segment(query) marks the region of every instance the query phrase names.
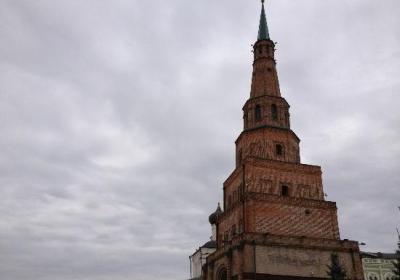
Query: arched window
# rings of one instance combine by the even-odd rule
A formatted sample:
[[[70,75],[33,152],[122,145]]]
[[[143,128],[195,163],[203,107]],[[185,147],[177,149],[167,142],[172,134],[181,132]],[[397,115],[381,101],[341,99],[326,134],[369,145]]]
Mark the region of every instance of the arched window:
[[[289,196],[289,187],[285,185],[282,185],[281,188],[281,196],[285,196],[285,197]]]
[[[283,154],[283,146],[279,144],[277,144],[276,147],[276,155],[278,156],[282,156]]]
[[[221,268],[218,273],[217,276],[217,280],[227,280],[227,270],[225,268]]]
[[[260,121],[262,117],[261,111],[261,107],[260,105],[256,105],[255,110],[255,117],[256,121]]]
[[[278,110],[276,105],[274,104],[272,104],[271,107],[271,112],[272,118],[273,120],[277,120],[278,118]]]

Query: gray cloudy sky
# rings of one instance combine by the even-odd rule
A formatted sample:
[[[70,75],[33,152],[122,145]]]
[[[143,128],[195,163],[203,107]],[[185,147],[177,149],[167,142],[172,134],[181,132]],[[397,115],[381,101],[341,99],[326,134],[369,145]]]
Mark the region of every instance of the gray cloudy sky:
[[[176,1],[102,0],[0,0],[0,280],[30,279],[34,280],[181,279],[188,277],[188,255],[209,238],[210,232],[207,217],[222,197],[222,183],[234,167],[234,141],[242,129],[242,106],[249,95],[252,57],[251,48],[257,33],[260,4],[258,0]],[[396,209],[400,202],[400,109],[400,1],[396,0],[280,0],[268,2],[267,13],[271,36],[278,44],[277,59],[282,91],[291,105],[292,127],[302,140],[302,162],[322,165],[325,190],[329,199],[338,202],[341,237],[367,242],[363,250],[393,251],[396,242],[395,228],[400,225],[400,212]]]

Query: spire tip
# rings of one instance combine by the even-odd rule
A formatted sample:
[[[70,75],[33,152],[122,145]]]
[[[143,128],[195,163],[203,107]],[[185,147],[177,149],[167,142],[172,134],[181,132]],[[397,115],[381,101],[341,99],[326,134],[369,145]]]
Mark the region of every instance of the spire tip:
[[[259,29],[258,36],[258,40],[266,40],[270,39],[269,36],[269,34],[267,22],[265,12],[264,4],[265,0],[261,0],[262,6],[261,12]]]

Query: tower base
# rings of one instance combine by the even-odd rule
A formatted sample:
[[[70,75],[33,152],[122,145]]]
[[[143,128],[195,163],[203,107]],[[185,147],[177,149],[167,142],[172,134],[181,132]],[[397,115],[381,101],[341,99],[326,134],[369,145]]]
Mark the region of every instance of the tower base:
[[[203,280],[221,280],[232,279],[243,280],[247,279],[268,280],[276,280],[329,279],[328,272],[332,253],[338,254],[340,265],[346,270],[346,279],[363,280],[363,274],[361,256],[357,242],[346,240],[322,239],[299,237],[277,236],[276,235],[243,233],[237,236],[229,242],[208,257],[206,263],[203,268]]]

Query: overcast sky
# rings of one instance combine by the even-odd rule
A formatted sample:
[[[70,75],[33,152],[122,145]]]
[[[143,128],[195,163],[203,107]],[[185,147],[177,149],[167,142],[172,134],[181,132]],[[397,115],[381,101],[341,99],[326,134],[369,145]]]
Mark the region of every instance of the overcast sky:
[[[252,58],[251,47],[257,36],[260,7],[259,1],[119,0],[0,0],[0,280],[56,280],[184,279],[189,276],[188,256],[210,238],[208,216],[222,198],[222,183],[234,168],[234,141],[242,129],[242,106],[249,96]],[[364,250],[392,252],[396,244],[396,226],[400,225],[400,127],[400,0],[276,0],[267,2],[267,16],[272,39],[277,42],[278,71],[283,95],[291,105],[292,128],[301,139],[302,162],[322,166],[325,192],[338,205],[341,237],[366,242]]]

